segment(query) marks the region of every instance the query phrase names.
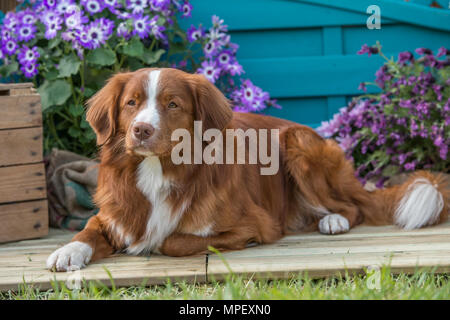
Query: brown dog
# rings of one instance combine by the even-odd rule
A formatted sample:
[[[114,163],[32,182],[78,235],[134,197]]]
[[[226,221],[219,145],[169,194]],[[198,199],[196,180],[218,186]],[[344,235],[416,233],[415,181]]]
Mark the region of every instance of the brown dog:
[[[173,69],[143,69],[135,72],[117,74],[90,100],[87,119],[97,134],[97,143],[101,146],[99,178],[95,201],[100,211],[70,243],[54,252],[47,260],[47,268],[64,271],[82,268],[89,262],[121,251],[136,255],[157,252],[172,256],[184,256],[205,252],[209,245],[221,250],[245,248],[249,243],[271,243],[290,233],[313,230],[328,234],[343,233],[363,221],[377,225],[394,223],[406,229],[417,228],[438,223],[447,218],[446,190],[441,178],[426,172],[418,172],[403,185],[370,193],[365,191],[354,175],[352,163],[346,160],[342,151],[333,141],[323,139],[310,128],[288,121],[267,116],[232,112],[228,101],[219,90],[202,76],[189,74]],[[198,138],[207,132],[224,133],[232,129],[253,130],[278,130],[276,141],[271,135],[247,136],[249,140],[256,137],[257,142],[279,152],[276,157],[279,167],[273,174],[262,174],[261,169],[267,168],[267,162],[226,163],[220,160],[213,163],[174,163],[172,155],[179,141],[172,141],[177,128],[190,135],[192,145],[199,144],[202,152],[214,142],[223,147],[211,153],[213,157],[229,154],[238,158],[239,149],[217,134],[215,140]],[[195,159],[196,151],[182,150],[182,158]],[[244,157],[249,159],[255,155],[255,150],[245,145]],[[194,131],[194,121],[201,121],[202,129],[201,133]],[[237,143],[237,135],[230,140]]]

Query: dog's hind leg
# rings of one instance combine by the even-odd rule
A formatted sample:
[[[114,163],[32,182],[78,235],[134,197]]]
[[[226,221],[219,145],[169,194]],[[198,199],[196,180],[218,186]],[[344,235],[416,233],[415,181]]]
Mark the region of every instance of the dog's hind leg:
[[[345,159],[345,155],[339,146],[333,141],[324,139],[312,130],[306,127],[291,127],[284,132],[282,137],[285,147],[285,157],[287,171],[293,179],[300,199],[305,202],[302,206],[310,208],[309,212],[315,215],[316,226],[321,233],[330,234],[336,234],[346,232],[354,226],[362,222],[363,218],[363,212],[361,212],[360,203],[365,207],[372,201],[369,194],[355,177],[352,163]],[[305,214],[304,211],[297,214]]]

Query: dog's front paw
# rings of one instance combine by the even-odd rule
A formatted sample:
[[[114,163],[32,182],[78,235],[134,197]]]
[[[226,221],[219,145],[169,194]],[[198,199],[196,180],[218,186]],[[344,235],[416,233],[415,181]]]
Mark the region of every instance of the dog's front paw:
[[[320,220],[319,225],[319,231],[324,234],[338,234],[347,232],[350,229],[349,222],[347,219],[339,214],[329,214]]]
[[[90,260],[92,256],[92,248],[87,244],[79,241],[75,241],[68,244],[58,249],[51,254],[47,260],[47,268],[51,270],[62,271],[70,271],[79,270],[84,267]]]

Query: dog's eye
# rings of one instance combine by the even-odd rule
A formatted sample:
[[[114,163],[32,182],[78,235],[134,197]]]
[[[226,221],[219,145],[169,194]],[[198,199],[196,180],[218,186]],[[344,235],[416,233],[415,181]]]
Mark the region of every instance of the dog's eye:
[[[136,101],[132,99],[133,100],[129,100],[127,103],[127,105],[131,106],[135,106],[136,105]]]
[[[178,107],[176,103],[172,102],[170,102],[168,106],[168,108],[177,108]]]

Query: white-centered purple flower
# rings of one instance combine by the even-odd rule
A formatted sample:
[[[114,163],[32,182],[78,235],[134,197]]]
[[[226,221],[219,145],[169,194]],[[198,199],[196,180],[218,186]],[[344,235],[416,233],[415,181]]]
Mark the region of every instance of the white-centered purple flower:
[[[22,24],[26,24],[28,25],[36,23],[37,20],[36,15],[31,9],[28,8],[22,11],[21,11],[17,14],[20,19],[20,23]]]
[[[37,49],[37,45],[32,48],[26,47],[28,46],[23,45],[21,49],[19,51],[18,56],[19,62],[23,65],[25,65],[31,63],[35,64],[37,60],[40,56],[40,55]]]
[[[84,24],[85,24],[89,21],[88,17],[84,16],[82,12],[83,11],[76,11],[72,13],[67,13],[65,16],[65,22],[67,29],[71,30],[78,29],[82,28]]]
[[[35,38],[36,28],[34,25],[24,25],[26,24],[18,26],[17,31],[16,30],[18,40],[21,41],[27,42]]]
[[[43,24],[47,26],[54,22],[59,18],[58,14],[54,11],[50,10],[44,10],[40,16],[40,19]]]
[[[150,35],[151,31],[150,20],[148,16],[147,15],[143,16],[139,15],[134,17],[133,24],[134,26],[133,35],[137,35],[142,39],[146,38]]]
[[[214,83],[218,79],[220,74],[220,70],[217,66],[215,61],[211,60],[206,60],[202,62],[201,66],[202,67],[197,70],[197,73],[202,74],[211,82]]]
[[[203,27],[201,26],[198,27],[200,28],[196,28],[194,25],[190,25],[192,26],[187,30],[187,38],[189,42],[193,42],[203,38],[205,35],[205,31]]]
[[[151,31],[153,35],[156,39],[161,40],[164,42],[168,41],[166,36],[163,32],[165,29],[165,27],[161,25],[158,25],[159,16],[157,15],[150,20],[150,25]]]
[[[43,4],[49,9],[54,9],[56,5],[56,2],[58,1],[54,0],[43,0]]]
[[[56,5],[56,12],[61,15],[68,13],[68,9],[69,10],[73,8],[72,5],[74,4],[74,0],[59,0],[57,4]]]
[[[22,65],[20,69],[27,78],[33,78],[34,76],[38,74],[38,68],[39,64],[33,63],[27,63],[29,64]]]
[[[5,16],[2,23],[4,27],[9,28],[7,29],[13,30],[19,22],[19,21],[16,14],[15,13],[10,11]]]
[[[142,14],[147,6],[147,0],[127,0],[126,3],[126,8],[132,11],[133,14]]]
[[[17,42],[12,38],[8,38],[6,39],[2,39],[2,48],[4,53],[8,55],[13,55],[15,54],[18,47]]]
[[[85,9],[92,15],[102,12],[104,8],[103,1],[99,0],[81,0],[81,2]]]
[[[48,40],[55,38],[59,30],[61,30],[61,19],[57,18],[57,19],[50,23],[46,25],[46,27],[45,38]]]
[[[214,57],[221,48],[220,47],[219,43],[217,41],[213,41],[211,40],[207,42],[203,48],[203,50],[205,57],[210,58]]]
[[[171,2],[170,0],[149,0],[151,8],[154,11],[162,12],[168,10]]]
[[[129,39],[132,35],[132,33],[127,26],[126,22],[122,22],[118,25],[117,29],[116,34],[117,32],[117,36],[122,37],[126,39]]]
[[[191,17],[192,7],[193,9],[192,5],[189,2],[185,1],[182,5],[180,9],[180,10],[182,13],[182,17]]]

